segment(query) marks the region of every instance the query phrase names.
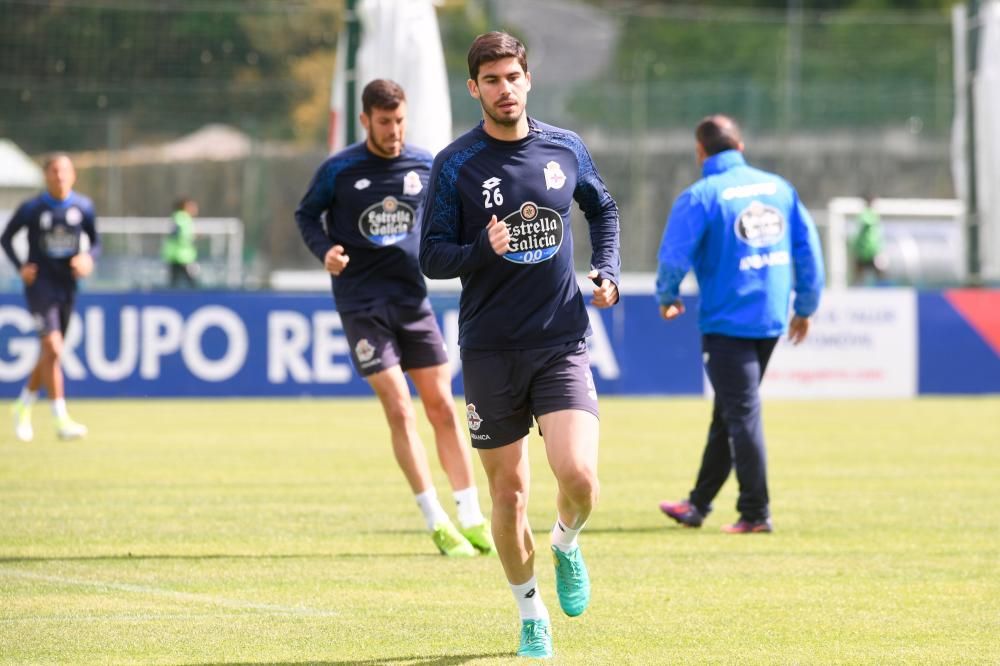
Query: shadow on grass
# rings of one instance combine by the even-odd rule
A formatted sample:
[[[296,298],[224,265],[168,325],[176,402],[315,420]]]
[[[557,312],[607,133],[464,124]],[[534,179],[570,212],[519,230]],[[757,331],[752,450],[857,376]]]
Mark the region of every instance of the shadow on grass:
[[[257,666],[261,663],[265,663],[275,666],[375,666],[382,664],[401,664],[405,666],[457,666],[475,660],[508,657],[513,657],[512,653],[506,652],[504,653],[494,653],[442,656],[417,656],[395,657],[361,660],[313,661],[282,662],[214,662],[203,664],[193,664],[185,666]]]
[[[332,554],[224,554],[220,553],[208,554],[171,554],[167,553],[153,554],[140,554],[126,553],[122,554],[67,556],[40,556],[0,557],[0,563],[30,563],[72,561],[157,560],[197,560],[230,559],[293,559],[328,558],[337,556]]]
[[[584,535],[621,534],[658,533],[670,528],[669,524],[664,523],[663,525],[651,526],[626,526],[599,528],[595,528],[585,527],[582,533]]]
[[[429,531],[412,528],[406,529],[377,529],[365,530],[364,532],[368,534],[372,534],[391,535],[395,536],[402,535],[425,535],[429,534]]]
[[[619,534],[642,533],[650,533],[659,532],[674,525],[672,522],[665,522],[659,525],[596,527],[586,527],[582,535],[599,534]],[[412,534],[417,535],[427,534],[427,532],[415,529],[393,530],[386,529],[382,530],[370,530],[366,533],[374,534],[389,535],[408,535]],[[536,529],[534,532],[537,535],[547,533]]]

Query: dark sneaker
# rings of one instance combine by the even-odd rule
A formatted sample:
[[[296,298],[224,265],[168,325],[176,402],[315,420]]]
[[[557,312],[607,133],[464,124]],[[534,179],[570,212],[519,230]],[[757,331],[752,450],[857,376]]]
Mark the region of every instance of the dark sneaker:
[[[772,521],[768,518],[750,521],[742,519],[731,525],[722,526],[722,531],[732,534],[765,533],[771,533],[773,529]]]
[[[684,526],[696,528],[701,526],[704,520],[705,516],[692,504],[687,500],[677,502],[673,502],[665,501],[660,503],[659,507],[662,512],[677,522]]]

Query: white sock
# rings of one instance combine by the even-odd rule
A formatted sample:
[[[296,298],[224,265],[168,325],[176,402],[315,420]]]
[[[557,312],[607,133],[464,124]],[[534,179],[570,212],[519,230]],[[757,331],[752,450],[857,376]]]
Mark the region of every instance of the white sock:
[[[64,398],[58,398],[53,400],[52,401],[52,409],[53,415],[57,418],[65,418],[68,414],[66,403]]]
[[[462,490],[454,491],[453,495],[457,506],[457,515],[460,525],[465,528],[483,524],[485,520],[480,508],[477,489],[474,485]]]
[[[531,619],[540,619],[549,620],[549,615],[547,609],[542,601],[537,585],[535,576],[521,585],[509,584],[519,609],[520,616],[522,620]]]
[[[19,397],[19,401],[26,406],[32,406],[37,399],[38,395],[38,391],[34,391],[30,390],[27,386],[23,387]]]
[[[566,526],[558,517],[551,533],[551,540],[552,544],[563,552],[567,553],[578,547],[577,537],[583,527],[583,525],[576,529],[572,529]]]
[[[427,525],[427,529],[433,531],[437,524],[450,522],[450,519],[439,502],[435,489],[432,487],[415,496],[416,501],[423,515]]]

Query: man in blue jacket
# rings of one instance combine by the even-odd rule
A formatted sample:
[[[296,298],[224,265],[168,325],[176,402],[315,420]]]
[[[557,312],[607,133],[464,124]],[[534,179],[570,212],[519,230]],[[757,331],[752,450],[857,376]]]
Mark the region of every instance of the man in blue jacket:
[[[817,310],[823,282],[823,266],[816,228],[793,187],[781,177],[752,167],[744,161],[741,131],[731,118],[716,114],[701,121],[696,130],[696,151],[704,176],[680,195],[672,208],[659,250],[656,292],[662,317],[669,321],[683,314],[685,307],[679,296],[679,286],[688,269],[694,269],[701,295],[699,319],[706,372],[715,392],[712,422],[695,486],[685,501],[660,503],[660,510],[682,525],[699,528],[711,510],[713,500],[734,466],[739,485],[738,522],[722,528],[728,533],[763,533],[772,532],[759,387],[777,339],[787,329],[793,345],[802,342],[808,333],[810,316]],[[788,323],[789,297],[794,290],[793,315]]]

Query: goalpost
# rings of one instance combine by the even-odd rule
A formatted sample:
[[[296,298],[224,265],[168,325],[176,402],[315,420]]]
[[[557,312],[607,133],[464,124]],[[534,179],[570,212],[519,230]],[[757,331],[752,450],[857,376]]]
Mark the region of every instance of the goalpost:
[[[102,246],[102,255],[94,275],[89,279],[94,289],[145,289],[165,286],[168,281],[167,270],[160,257],[163,241],[173,228],[172,219],[164,217],[98,217],[98,225]],[[209,218],[197,217],[194,221],[195,238],[199,250],[198,263],[200,269],[199,282],[202,287],[240,288],[244,281],[243,260],[244,226],[239,218]]]
[[[873,200],[873,208],[879,214],[884,231],[886,252],[889,260],[889,278],[895,281],[913,285],[930,284],[959,284],[965,281],[967,273],[966,248],[965,207],[963,201],[948,199],[890,199],[881,198]],[[844,288],[848,286],[851,272],[850,265],[849,243],[855,231],[857,218],[864,208],[864,200],[857,197],[837,197],[829,201],[827,208],[827,242],[826,257],[829,287]]]
[[[165,217],[107,217],[98,215],[97,225],[102,244],[102,256],[97,262],[94,274],[87,278],[88,289],[119,291],[124,290],[162,288],[168,284],[167,269],[161,258],[161,250],[164,239],[173,229],[172,219]],[[244,226],[241,219],[197,217],[194,223],[200,273],[198,278],[200,286],[208,288],[241,288],[245,283],[243,266]],[[10,262],[3,258],[0,262],[0,291],[20,291],[22,287],[20,279]],[[13,237],[14,252],[23,259],[27,256],[27,235],[23,230]],[[14,212],[0,210],[0,230],[6,223]],[[81,246],[85,251],[89,244],[85,234],[81,240]]]

